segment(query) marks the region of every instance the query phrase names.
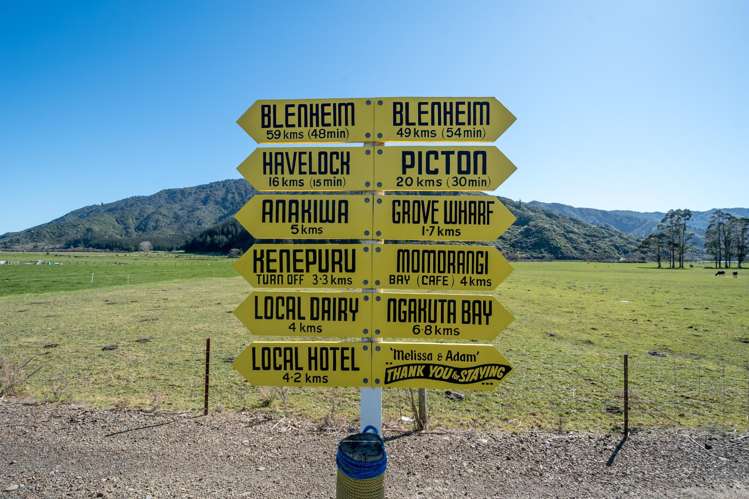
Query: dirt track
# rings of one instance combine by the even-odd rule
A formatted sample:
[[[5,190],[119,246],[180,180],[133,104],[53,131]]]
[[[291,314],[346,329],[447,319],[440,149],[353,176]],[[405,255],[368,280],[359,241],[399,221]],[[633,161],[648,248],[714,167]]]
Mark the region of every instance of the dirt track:
[[[205,418],[182,414],[150,414],[132,411],[98,411],[66,405],[29,405],[16,401],[0,401],[0,492],[1,497],[212,497],[334,497],[335,479],[334,455],[337,443],[347,432],[345,428],[321,431],[311,422],[247,414],[217,414]],[[616,435],[525,433],[485,433],[448,431],[398,437],[401,432],[385,430],[390,463],[386,480],[388,497],[472,497],[607,496],[749,497],[749,436],[688,431],[638,431],[629,438],[611,468],[605,464],[619,440]]]

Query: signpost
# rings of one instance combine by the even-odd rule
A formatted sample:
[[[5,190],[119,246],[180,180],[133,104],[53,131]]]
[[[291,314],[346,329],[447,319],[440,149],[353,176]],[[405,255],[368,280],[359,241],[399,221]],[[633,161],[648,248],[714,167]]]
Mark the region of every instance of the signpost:
[[[338,146],[321,148],[304,147],[288,148],[258,148],[237,168],[243,176],[257,191],[292,191],[296,192],[315,191],[360,191],[372,189],[373,181],[373,156],[371,148]]]
[[[410,98],[388,98],[376,99],[375,114],[375,140],[384,142],[389,141],[414,141],[421,142],[428,141],[451,142],[494,142],[515,121],[515,117],[495,97],[412,97]]]
[[[451,291],[494,291],[513,269],[495,246],[486,246],[406,244],[380,244],[375,248],[373,264],[377,275],[373,276],[375,285],[388,289],[436,290]]]
[[[511,226],[516,217],[495,197],[483,195],[438,196],[434,195],[410,196],[390,195],[376,197],[374,215],[375,235],[386,240],[447,241],[494,241]]]
[[[372,254],[372,245],[315,243],[305,244],[277,244],[255,243],[245,254],[234,263],[234,268],[255,288],[317,289],[326,288],[350,289],[363,288],[371,286]]]
[[[377,345],[373,354],[373,374],[375,382],[386,388],[414,388],[492,390],[509,374],[512,368],[507,360],[491,345],[464,343],[382,342]]]
[[[372,140],[373,118],[373,106],[370,99],[305,99],[301,100],[257,100],[236,122],[258,143],[330,143],[363,142]]]
[[[371,294],[337,291],[316,292],[304,291],[276,291],[254,290],[250,295],[234,312],[251,333],[257,336],[340,337],[369,337],[372,327],[372,317]]]
[[[401,338],[435,340],[493,340],[514,318],[501,304],[494,294],[401,293],[382,293],[375,297],[373,314],[374,322],[374,335],[386,338]]]
[[[254,336],[293,337],[293,341],[251,341],[233,365],[250,383],[262,386],[361,387],[361,423],[380,424],[382,388],[422,388],[450,388],[491,390],[513,369],[493,346],[466,341],[492,341],[513,319],[493,293],[512,269],[495,246],[448,244],[452,242],[494,242],[516,219],[496,197],[476,192],[496,190],[516,169],[512,162],[493,145],[464,145],[468,142],[494,142],[516,119],[495,97],[397,97],[387,98],[257,100],[237,122],[260,144],[322,144],[326,147],[259,147],[237,168],[258,191],[235,217],[258,240],[234,265],[254,289],[234,313]],[[384,146],[385,142],[456,142],[452,145]],[[279,240],[316,240],[329,242],[274,243]],[[345,338],[349,340],[326,341],[321,338]],[[453,343],[423,342],[448,339]],[[351,240],[350,245],[329,241]]]
[[[394,191],[484,191],[496,189],[517,169],[506,156],[494,146],[459,146],[357,147],[339,146],[329,147],[258,148],[239,165],[238,170],[255,189],[262,192],[277,192]]]
[[[365,387],[371,385],[371,353],[369,344],[346,341],[327,342],[323,341],[254,341],[234,360],[233,367],[252,384],[260,386],[278,386],[289,387],[293,386],[316,387]]]
[[[248,203],[237,213],[236,218],[256,239],[310,239],[314,240],[333,239],[360,239],[370,237],[371,230],[372,199],[370,195],[304,195],[259,194],[252,197]]]
[[[407,147],[375,147],[375,185],[379,190],[410,191],[487,191],[497,189],[516,169],[510,160],[495,147],[455,146],[411,146]]]

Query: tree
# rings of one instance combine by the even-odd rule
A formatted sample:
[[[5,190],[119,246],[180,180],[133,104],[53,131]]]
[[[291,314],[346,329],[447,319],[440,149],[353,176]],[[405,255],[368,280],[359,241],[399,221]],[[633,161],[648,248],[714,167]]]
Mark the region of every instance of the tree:
[[[655,234],[659,236],[659,239],[662,243],[665,254],[668,258],[669,268],[673,268],[673,258],[675,247],[675,237],[672,230],[670,218],[672,213],[670,210],[657,225]]]
[[[736,217],[730,214],[725,214],[725,220],[722,226],[722,242],[724,258],[725,268],[730,268],[734,257],[735,242],[733,238],[734,233],[732,229],[735,224]]]
[[[141,252],[148,253],[152,251],[153,247],[152,243],[149,241],[142,241],[139,245],[139,249]]]
[[[704,237],[705,239],[705,251],[713,257],[714,264],[715,268],[720,268],[722,260],[722,256],[720,238],[718,234],[719,232],[717,222],[711,220],[706,229]]]
[[[689,240],[693,237],[693,233],[687,230],[687,224],[692,217],[692,212],[688,209],[681,210],[678,210],[678,222],[679,244],[679,267],[683,269],[684,268],[685,256],[687,250],[689,246]]]
[[[732,254],[730,246],[731,241],[731,237],[729,233],[728,226],[730,219],[735,218],[721,210],[716,210],[712,215],[705,233],[705,247],[707,252],[712,255],[715,263],[715,267],[719,268],[724,265],[728,268],[731,262]]]
[[[669,263],[669,268],[684,268],[685,255],[688,247],[688,243],[693,234],[687,230],[687,222],[691,219],[692,215],[691,211],[687,209],[678,209],[674,210],[669,210],[657,226],[656,233],[660,234],[665,246],[668,251]]]
[[[657,264],[657,268],[662,268],[662,258],[664,253],[665,243],[665,234],[658,232],[649,235],[642,240],[635,252],[645,255],[652,254]]]
[[[745,260],[749,246],[749,218],[733,218],[730,222],[729,231],[731,234],[731,240],[733,244],[733,253],[736,258],[738,268],[742,268],[743,263]]]

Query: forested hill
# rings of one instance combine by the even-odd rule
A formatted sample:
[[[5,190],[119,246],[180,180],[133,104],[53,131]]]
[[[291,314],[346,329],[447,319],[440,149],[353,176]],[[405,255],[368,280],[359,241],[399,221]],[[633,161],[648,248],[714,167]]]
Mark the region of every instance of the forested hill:
[[[10,233],[0,236],[0,249],[29,250],[40,250],[70,248],[136,250],[141,241],[150,241],[156,249],[179,249],[189,240],[206,230],[230,218],[255,191],[243,180],[226,180],[187,188],[168,189],[149,196],[136,196],[110,203],[90,206],[78,209],[48,223],[19,232]]]
[[[516,223],[497,241],[497,245],[509,259],[573,259],[596,260],[617,260],[626,255],[636,247],[636,241],[611,228],[594,226],[580,221],[564,217],[525,205],[502,197],[503,202],[517,217]],[[185,249],[196,252],[227,252],[234,248],[245,250],[254,240],[235,220],[231,219],[206,231],[188,243]]]
[[[29,250],[42,250],[68,248],[83,248],[133,250],[143,241],[150,241],[156,249],[184,249],[188,251],[226,253],[234,248],[245,249],[253,239],[233,220],[233,216],[255,191],[243,180],[227,180],[189,188],[164,190],[151,196],[138,196],[111,203],[81,208],[49,223],[23,231],[0,236],[0,249]],[[618,260],[637,245],[634,240],[611,228],[596,226],[507,199],[502,200],[519,220],[497,243],[508,257],[518,259],[565,259]]]

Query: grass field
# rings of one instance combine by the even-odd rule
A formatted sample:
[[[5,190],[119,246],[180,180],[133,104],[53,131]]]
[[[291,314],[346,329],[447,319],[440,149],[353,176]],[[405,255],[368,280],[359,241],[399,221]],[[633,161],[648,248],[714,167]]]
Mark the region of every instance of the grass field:
[[[0,253],[0,261],[5,261],[10,264],[0,266],[0,296],[19,294],[79,290],[133,284],[151,283],[167,280],[212,277],[230,277],[235,275],[226,258],[198,256],[189,254],[171,253],[85,253]]]
[[[440,391],[430,391],[430,417],[433,424],[443,426],[487,426],[511,429],[550,428],[609,430],[621,423],[622,354],[629,351],[633,426],[714,426],[746,429],[749,424],[749,271],[738,278],[716,278],[709,269],[696,268],[679,271],[657,270],[648,265],[554,262],[514,264],[515,271],[499,289],[500,300],[514,313],[516,320],[495,342],[515,366],[513,374],[495,393],[466,392],[465,401],[448,400]],[[30,360],[24,371],[40,370],[23,386],[26,394],[40,399],[80,401],[97,406],[132,406],[170,410],[198,410],[201,404],[204,338],[212,337],[212,406],[216,408],[279,411],[316,418],[354,419],[358,412],[358,391],[351,389],[284,389],[255,388],[245,383],[229,366],[251,337],[230,312],[241,302],[250,287],[232,272],[228,258],[163,255],[35,255],[0,254],[0,260],[53,260],[64,265],[0,265],[0,356],[16,364]],[[401,415],[410,415],[408,391],[387,389],[384,396],[386,422],[398,422]],[[101,350],[105,345],[118,345],[116,350]]]

